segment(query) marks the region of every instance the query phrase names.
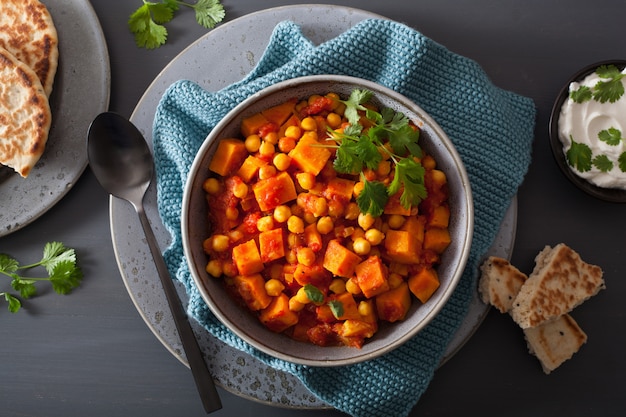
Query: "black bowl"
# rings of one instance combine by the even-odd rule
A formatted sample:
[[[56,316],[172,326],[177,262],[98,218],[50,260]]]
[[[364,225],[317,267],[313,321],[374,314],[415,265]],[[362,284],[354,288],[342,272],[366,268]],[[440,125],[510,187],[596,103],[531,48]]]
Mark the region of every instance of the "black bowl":
[[[554,157],[559,167],[567,178],[580,189],[590,195],[608,202],[626,203],[626,190],[610,188],[605,188],[599,187],[578,176],[572,171],[567,162],[562,143],[559,138],[558,123],[562,106],[569,96],[569,84],[575,81],[580,81],[593,72],[599,67],[603,65],[614,65],[623,70],[626,66],[626,60],[608,60],[589,65],[578,71],[569,78],[559,93],[553,106],[550,118],[549,125],[550,142]]]

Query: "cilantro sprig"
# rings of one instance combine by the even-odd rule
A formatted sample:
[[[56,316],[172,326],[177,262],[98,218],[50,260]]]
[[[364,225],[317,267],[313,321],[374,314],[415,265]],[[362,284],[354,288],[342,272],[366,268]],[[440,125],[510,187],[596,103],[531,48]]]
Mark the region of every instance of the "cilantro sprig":
[[[422,158],[422,150],[418,144],[419,130],[413,127],[406,115],[389,108],[384,108],[379,112],[365,106],[373,95],[370,91],[355,89],[347,100],[342,100],[346,107],[344,114],[350,124],[341,131],[332,131],[330,140],[337,142],[336,156],[333,165],[337,172],[347,174],[359,174],[364,187],[357,198],[357,204],[362,212],[377,217],[381,215],[390,197],[402,190],[400,201],[404,209],[416,206],[428,195],[424,183],[424,168],[415,158]],[[381,181],[367,180],[363,172],[367,168],[376,170],[384,155],[388,156],[394,166],[393,180],[387,185]],[[360,123],[365,116],[367,129]]]
[[[626,74],[622,73],[615,65],[602,65],[596,69],[596,73],[601,79],[592,87],[582,86],[570,93],[570,98],[577,103],[582,103],[592,99],[601,103],[609,102],[614,103],[624,95],[625,91],[622,79]]]
[[[134,35],[137,46],[149,49],[158,48],[166,42],[168,36],[168,32],[164,24],[170,22],[181,6],[185,6],[194,10],[197,23],[210,30],[225,18],[225,11],[223,6],[219,0],[199,0],[194,4],[178,0],[162,0],[154,2],[145,0],[142,0],[144,4],[132,13],[128,21],[128,26],[130,30]]]
[[[37,291],[36,284],[40,282],[49,282],[56,293],[64,295],[69,293],[81,284],[83,274],[77,263],[75,249],[67,248],[60,242],[49,242],[44,246],[42,260],[28,265],[20,265],[16,259],[6,254],[0,254],[0,274],[11,278],[11,287],[18,292],[21,298],[28,299],[36,295]],[[8,304],[9,311],[13,313],[18,312],[22,305],[20,299],[15,295],[8,292],[0,292],[0,297],[4,297]],[[46,270],[48,277],[28,277],[21,275],[24,271],[39,267]]]

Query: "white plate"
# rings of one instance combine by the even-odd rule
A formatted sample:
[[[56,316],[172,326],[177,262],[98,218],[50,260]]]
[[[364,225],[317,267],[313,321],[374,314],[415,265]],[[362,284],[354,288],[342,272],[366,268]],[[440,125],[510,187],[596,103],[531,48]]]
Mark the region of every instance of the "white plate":
[[[209,91],[214,91],[240,80],[254,68],[266,47],[274,27],[280,21],[291,20],[301,25],[304,35],[317,44],[333,38],[363,19],[381,16],[346,7],[318,5],[276,7],[275,8],[247,15],[216,28],[195,42],[172,61],[152,83],[136,107],[131,119],[144,134],[150,145],[152,140],[152,125],[156,108],[165,90],[178,79],[189,79],[197,82]],[[147,245],[144,240],[141,226],[130,204],[112,197],[110,201],[111,230],[114,247],[119,267],[128,292],[147,325],[168,350],[183,363],[187,365],[178,336]],[[192,320],[193,325],[211,372],[219,385],[232,392],[252,400],[293,408],[325,408],[329,406],[310,393],[296,377],[273,369],[252,357],[226,345],[214,337]],[[469,338],[480,324],[488,309],[476,296],[471,305],[469,313],[447,350],[444,361],[451,357]],[[512,251],[515,233],[517,205],[515,200],[507,213],[496,242],[491,250],[493,254],[508,258]],[[145,208],[162,250],[167,247],[170,237],[158,216],[155,186],[148,190],[145,202]],[[188,297],[179,285],[179,294],[186,304]],[[210,57],[221,56],[219,62]]]
[[[72,188],[87,166],[87,157],[85,139],[88,126],[96,115],[108,108],[110,89],[110,72],[108,50],[97,16],[88,0],[43,0],[52,15],[59,38],[59,64],[50,101],[52,112],[52,123],[48,141],[44,154],[28,177],[24,179],[9,168],[0,165],[0,237],[7,235],[31,223],[53,206]]]

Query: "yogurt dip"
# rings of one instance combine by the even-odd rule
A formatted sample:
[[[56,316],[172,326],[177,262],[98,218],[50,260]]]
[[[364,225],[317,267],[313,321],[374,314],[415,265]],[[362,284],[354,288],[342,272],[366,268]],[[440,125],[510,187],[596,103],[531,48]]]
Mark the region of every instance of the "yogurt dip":
[[[621,71],[613,65],[598,67],[594,72],[578,82],[572,82],[569,86],[569,96],[562,106],[558,123],[559,136],[569,168],[578,176],[599,187],[606,188],[626,189],[626,99],[624,84],[626,76],[626,69]]]

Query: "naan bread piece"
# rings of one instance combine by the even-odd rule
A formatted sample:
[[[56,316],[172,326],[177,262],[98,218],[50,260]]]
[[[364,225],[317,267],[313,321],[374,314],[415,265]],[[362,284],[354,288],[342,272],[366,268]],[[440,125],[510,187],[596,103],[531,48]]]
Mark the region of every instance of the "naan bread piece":
[[[491,256],[486,259],[481,266],[481,276],[479,282],[479,293],[483,302],[492,305],[502,313],[507,313],[511,308],[514,300],[522,286],[528,277],[514,266],[507,260],[499,257]]]
[[[587,336],[572,317],[567,313],[555,319],[531,328],[523,329],[529,352],[538,358],[545,374],[549,374],[574,355],[587,340]],[[528,277],[505,259],[497,257],[489,257],[481,266],[482,275],[480,279],[479,288],[483,302],[490,304],[496,308],[502,313],[509,313],[515,299]]]
[[[539,359],[544,373],[549,374],[574,355],[587,340],[587,336],[572,317],[567,313],[551,321],[543,324],[536,327],[524,329],[524,333],[530,353],[534,355]]]
[[[39,0],[0,0],[0,45],[35,71],[48,97],[52,91],[54,80],[58,65],[58,35],[51,16],[46,7]]]
[[[602,269],[598,266],[589,264],[583,261],[579,254],[565,244],[561,243],[552,248],[547,245],[535,258],[535,267],[515,299],[510,313],[515,322],[523,329],[537,326],[569,312],[605,287]]]
[[[11,167],[23,177],[27,177],[30,172],[42,155],[47,141],[51,123],[51,112],[47,96],[39,79],[33,70],[6,50],[0,46],[0,164]]]

